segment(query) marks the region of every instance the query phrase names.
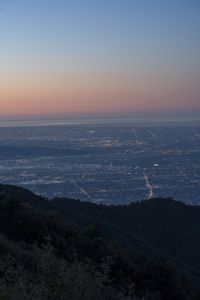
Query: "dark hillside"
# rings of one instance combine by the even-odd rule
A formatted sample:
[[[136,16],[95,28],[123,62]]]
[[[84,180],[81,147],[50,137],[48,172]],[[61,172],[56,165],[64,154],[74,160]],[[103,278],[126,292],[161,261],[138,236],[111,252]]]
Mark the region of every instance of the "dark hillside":
[[[70,199],[56,199],[49,201],[22,188],[0,185],[0,299],[92,299],[142,299],[157,300],[194,299],[200,285],[200,257],[200,208],[188,206],[170,199],[154,199],[131,204],[127,206],[106,206],[93,204]]]
[[[176,262],[200,275],[200,206],[188,206],[180,202],[169,199],[154,199],[133,203],[127,206],[109,206],[97,205],[89,203],[85,203],[68,199],[55,199],[51,204],[57,209],[59,209],[62,214],[71,220],[75,220],[77,223],[86,225],[92,223],[97,223],[107,229],[107,233],[115,239],[119,241],[125,246],[134,249],[140,245],[140,252],[144,247],[144,251],[158,251],[169,257]]]

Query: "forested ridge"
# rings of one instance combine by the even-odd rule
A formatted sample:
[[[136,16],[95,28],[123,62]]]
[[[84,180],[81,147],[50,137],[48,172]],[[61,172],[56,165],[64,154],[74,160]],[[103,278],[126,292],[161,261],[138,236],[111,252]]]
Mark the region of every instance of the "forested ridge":
[[[22,188],[11,186],[0,185],[0,299],[34,299],[38,300],[77,299],[83,300],[110,299],[140,299],[153,300],[200,299],[200,206],[189,206],[171,199],[153,199],[132,203],[126,206],[112,206],[98,205],[71,199],[56,198],[50,201]]]

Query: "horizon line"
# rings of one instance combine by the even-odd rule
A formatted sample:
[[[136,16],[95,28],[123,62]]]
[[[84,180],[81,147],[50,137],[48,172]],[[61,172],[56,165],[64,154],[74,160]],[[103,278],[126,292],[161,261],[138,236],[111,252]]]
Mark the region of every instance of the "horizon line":
[[[21,118],[25,120],[26,119],[37,119],[35,120],[42,118],[48,119],[52,119],[59,118],[57,119],[66,118],[98,118],[98,117],[102,118],[107,117],[113,118],[138,117],[159,117],[180,116],[195,116],[199,115],[200,118],[200,109],[198,110],[186,110],[182,109],[184,110],[163,110],[141,111],[133,111],[125,112],[127,111],[121,112],[116,111],[110,112],[112,111],[104,112],[79,112],[81,113],[76,112],[68,113],[69,112],[59,113],[36,113],[30,114],[32,113],[26,114],[0,114],[0,120],[16,119],[17,120]]]

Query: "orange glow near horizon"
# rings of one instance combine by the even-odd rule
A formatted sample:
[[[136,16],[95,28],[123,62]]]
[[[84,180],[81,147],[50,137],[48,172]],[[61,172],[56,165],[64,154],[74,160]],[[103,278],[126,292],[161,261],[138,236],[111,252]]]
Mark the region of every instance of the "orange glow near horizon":
[[[6,82],[1,86],[0,95],[0,115],[10,115],[59,114],[63,113],[74,114],[115,112],[120,113],[128,112],[168,110],[173,109],[200,109],[200,104],[198,100],[199,89],[198,84],[193,81],[189,82],[182,79],[178,80],[154,77],[150,78],[140,77],[134,77],[120,78],[104,76],[98,78],[90,76],[81,77],[58,80],[56,81],[50,80],[37,80],[29,79],[10,82]]]

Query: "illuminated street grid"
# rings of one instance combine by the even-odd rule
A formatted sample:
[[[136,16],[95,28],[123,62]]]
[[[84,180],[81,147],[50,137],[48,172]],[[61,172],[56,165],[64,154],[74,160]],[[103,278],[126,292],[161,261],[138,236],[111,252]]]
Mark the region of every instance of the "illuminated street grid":
[[[160,126],[146,125],[142,126],[131,124],[108,125],[79,125],[7,128],[0,128],[0,183],[5,184],[13,184],[25,187],[46,197],[64,196],[83,200],[113,204],[123,204],[138,200],[154,197],[172,197],[193,204],[200,204],[200,125],[187,126],[167,125]]]

